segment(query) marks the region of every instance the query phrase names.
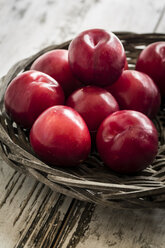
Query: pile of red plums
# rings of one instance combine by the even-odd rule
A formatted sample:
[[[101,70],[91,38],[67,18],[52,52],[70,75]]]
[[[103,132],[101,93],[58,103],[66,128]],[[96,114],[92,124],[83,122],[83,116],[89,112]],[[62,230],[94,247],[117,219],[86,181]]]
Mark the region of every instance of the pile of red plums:
[[[150,45],[143,50],[137,60],[136,70],[129,70],[126,57],[125,51],[121,42],[113,33],[100,29],[91,29],[83,32],[73,39],[69,46],[68,50],[60,49],[50,51],[42,55],[35,60],[31,66],[30,70],[22,73],[12,80],[7,89],[5,95],[5,106],[7,114],[18,124],[24,128],[30,129],[30,143],[35,153],[45,162],[52,166],[70,167],[78,165],[87,158],[91,150],[91,136],[95,141],[97,150],[104,163],[110,168],[116,172],[129,174],[142,170],[152,163],[157,153],[158,145],[158,136],[156,128],[149,118],[154,118],[158,112],[160,107],[160,94],[158,89],[165,97],[165,42],[157,42]]]

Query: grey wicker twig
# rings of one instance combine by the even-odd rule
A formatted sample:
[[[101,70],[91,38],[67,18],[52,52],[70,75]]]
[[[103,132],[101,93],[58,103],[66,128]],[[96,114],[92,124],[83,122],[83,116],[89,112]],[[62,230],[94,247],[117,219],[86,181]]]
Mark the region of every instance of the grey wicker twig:
[[[67,42],[60,45],[53,45],[46,48],[34,55],[19,62],[10,69],[6,76],[2,78],[0,86],[1,90],[0,97],[0,154],[7,163],[9,165],[15,169],[23,173],[31,175],[54,190],[64,194],[81,200],[109,206],[124,208],[154,208],[156,207],[165,208],[165,104],[163,100],[162,103],[160,113],[154,121],[155,124],[159,133],[159,149],[157,157],[153,164],[143,171],[133,176],[128,176],[120,175],[109,170],[104,165],[96,151],[92,151],[88,159],[77,168],[75,169],[70,169],[52,168],[39,160],[33,152],[29,144],[28,131],[22,129],[10,120],[5,113],[3,97],[7,86],[14,77],[19,73],[28,69],[31,64],[37,57],[45,52],[55,49],[63,48],[67,49],[69,42]],[[122,41],[125,48],[129,65],[129,68],[134,68],[137,57],[140,51],[147,45],[156,41],[165,41],[165,34],[145,34],[123,33],[116,33],[117,35]]]

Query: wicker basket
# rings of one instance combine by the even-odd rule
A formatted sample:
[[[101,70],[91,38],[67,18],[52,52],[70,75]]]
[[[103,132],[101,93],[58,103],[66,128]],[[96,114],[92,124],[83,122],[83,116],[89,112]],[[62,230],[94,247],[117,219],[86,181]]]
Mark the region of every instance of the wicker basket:
[[[159,133],[159,149],[157,157],[153,164],[143,171],[133,176],[120,175],[111,171],[104,166],[96,151],[93,149],[88,159],[77,168],[75,169],[69,169],[53,168],[40,161],[34,154],[29,143],[29,134],[27,130],[23,130],[9,119],[5,113],[3,97],[7,86],[14,77],[19,73],[28,69],[33,61],[42,54],[53,49],[62,48],[67,49],[69,42],[67,42],[57,46],[53,45],[46,48],[34,55],[19,62],[10,69],[6,76],[1,79],[0,114],[0,154],[7,163],[9,165],[15,169],[23,173],[31,175],[54,190],[64,194],[81,200],[109,206],[124,208],[153,208],[158,207],[163,208],[165,205],[165,134],[165,102],[162,102],[160,113],[154,121],[155,124]],[[147,45],[156,41],[165,41],[165,34],[145,34],[123,33],[115,33],[122,41],[125,48],[129,65],[129,68],[134,68],[135,63],[139,53]]]

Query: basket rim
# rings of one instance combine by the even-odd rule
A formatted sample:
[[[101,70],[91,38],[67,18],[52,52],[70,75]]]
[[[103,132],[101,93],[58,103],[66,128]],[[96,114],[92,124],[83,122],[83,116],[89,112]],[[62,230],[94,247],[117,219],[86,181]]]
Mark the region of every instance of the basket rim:
[[[97,203],[102,204],[102,198],[109,196],[110,200],[121,200],[125,199],[127,203],[134,203],[139,206],[140,205],[137,199],[138,198],[160,195],[164,195],[165,191],[165,184],[163,183],[158,186],[152,187],[144,186],[140,186],[125,184],[97,182],[94,179],[93,181],[86,178],[80,178],[74,174],[71,173],[71,169],[69,172],[57,167],[53,168],[47,165],[32,154],[25,150],[13,141],[11,137],[9,136],[7,127],[5,131],[6,124],[0,123],[0,141],[1,145],[0,150],[0,154],[4,159],[7,163],[15,169],[27,174],[33,175],[36,179],[44,183],[54,190],[55,189],[61,193],[84,200],[86,200]],[[42,54],[49,50],[58,49],[62,49],[67,47],[71,41],[71,39],[61,44],[55,45],[50,45],[42,49],[38,52],[33,55],[19,61],[14,65],[11,68],[6,75],[1,78],[1,92],[0,101],[1,107],[3,104],[3,99],[6,88],[8,84],[16,75],[26,68],[38,57]],[[129,32],[113,32],[122,39],[122,38],[127,39],[128,36],[130,40],[132,39],[137,41],[145,38],[151,40],[158,38],[165,40],[165,34],[161,33],[142,33],[144,34]],[[98,191],[104,189],[104,193],[100,199],[92,198],[92,195],[90,199],[88,192],[93,190]],[[154,202],[152,199],[151,203],[149,200],[148,206],[159,206],[160,202]],[[9,147],[12,152],[6,155],[6,151],[4,151],[4,147]],[[47,179],[43,177],[42,173],[48,173]],[[147,173],[152,175],[152,169],[148,169]],[[2,113],[0,117],[1,123],[3,118]],[[115,191],[109,194],[110,190],[114,189]],[[113,202],[114,205],[120,205],[119,203]],[[7,120],[9,124],[12,120]],[[108,204],[108,202],[104,202],[104,205]],[[88,190],[85,195],[85,189]],[[162,206],[165,206],[164,200]],[[79,188],[79,192],[75,191]],[[155,179],[152,178],[153,183]],[[23,164],[25,166],[19,166]],[[131,200],[135,198],[135,201]],[[125,175],[123,176],[127,179]],[[118,193],[115,192],[118,190]],[[124,192],[122,191],[124,188]]]

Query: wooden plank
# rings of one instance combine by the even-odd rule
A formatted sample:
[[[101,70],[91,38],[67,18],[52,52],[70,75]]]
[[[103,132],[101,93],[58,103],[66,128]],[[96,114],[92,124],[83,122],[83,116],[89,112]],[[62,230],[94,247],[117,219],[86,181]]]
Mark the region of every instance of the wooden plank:
[[[165,33],[165,5],[164,8],[163,8],[158,22],[155,28],[155,32],[160,33]]]
[[[96,27],[104,28],[116,31],[150,32],[152,32],[155,25],[161,13],[164,0],[151,1],[153,0],[136,1],[128,0],[124,1],[120,0],[108,0],[100,1],[90,0],[80,1],[68,0],[66,5],[64,1],[42,0],[42,4],[38,1],[33,1],[25,0],[23,1],[7,0],[1,2],[0,11],[0,21],[1,25],[0,40],[0,53],[4,60],[0,60],[0,76],[4,75],[11,66],[13,64],[22,58],[24,58],[32,54],[47,45],[54,43],[58,43],[73,38],[75,34],[87,28]]]
[[[95,209],[95,205],[90,203],[80,202],[82,201],[73,200],[73,204],[69,210],[62,227],[61,231],[58,236],[55,240],[52,248],[69,247],[76,248],[79,243],[79,241],[83,238],[85,233],[89,226],[90,221]]]
[[[98,248],[102,247],[107,248],[111,247],[116,248],[154,248],[164,248],[165,236],[165,229],[164,210],[146,210],[148,211],[140,210],[120,210],[108,208],[103,208],[97,205],[93,214],[90,222],[84,235],[80,240],[77,246],[69,246],[68,244],[78,236],[76,231],[69,234],[63,246],[64,248],[69,247],[73,247],[84,248],[88,247],[93,248]]]
[[[42,2],[38,0],[33,1],[31,0],[15,1],[17,0],[7,0],[5,1],[1,1],[0,10],[0,52],[1,56],[0,65],[0,76],[3,76],[11,66],[19,60],[28,56],[29,56],[38,51],[42,48],[53,43],[58,43],[57,44],[72,38],[79,29],[83,19],[85,18],[87,12],[95,2],[95,0],[83,0],[85,1],[77,0],[68,0],[67,2],[59,0],[42,0]]]
[[[1,168],[0,181],[4,183],[1,186],[0,209],[0,242],[2,248],[17,247],[21,248],[22,247],[32,247],[34,244],[38,247],[51,247],[51,242],[54,241],[50,238],[55,236],[59,229],[67,211],[72,200],[68,197],[64,197],[64,196],[52,191],[47,187],[30,177],[27,177],[11,169],[5,164],[1,160]],[[10,236],[8,235],[10,229]]]
[[[151,1],[153,0],[142,0],[136,1],[128,0],[122,1],[124,0],[103,0],[105,1],[100,1],[89,10],[82,23],[81,30],[88,28],[96,28],[94,27],[103,28],[113,31],[127,31],[141,33],[149,32],[153,32],[155,26],[158,21],[162,11],[165,1],[163,0]]]

